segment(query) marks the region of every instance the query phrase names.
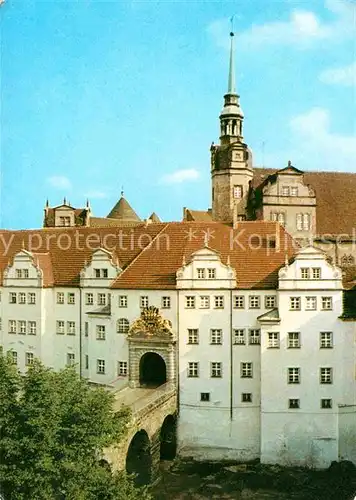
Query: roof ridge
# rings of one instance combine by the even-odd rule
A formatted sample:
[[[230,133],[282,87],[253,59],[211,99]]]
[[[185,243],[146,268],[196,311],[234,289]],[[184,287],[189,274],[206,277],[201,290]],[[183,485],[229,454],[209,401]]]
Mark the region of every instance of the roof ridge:
[[[166,223],[162,229],[157,233],[149,244],[147,245],[138,253],[126,267],[116,278],[114,282],[110,285],[110,289],[119,277],[120,279],[124,273],[129,269],[131,268],[131,267],[143,253],[146,249],[150,248],[154,242],[163,231],[168,227],[170,223]]]

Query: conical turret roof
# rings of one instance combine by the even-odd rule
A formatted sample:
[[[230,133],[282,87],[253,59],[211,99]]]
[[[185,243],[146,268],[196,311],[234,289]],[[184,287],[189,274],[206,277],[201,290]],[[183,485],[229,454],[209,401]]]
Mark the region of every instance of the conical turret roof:
[[[149,219],[154,223],[160,223],[161,221],[157,214],[154,212],[150,215]]]
[[[138,222],[141,220],[132,208],[126,199],[122,196],[110,212],[107,217],[124,221],[133,222]]]

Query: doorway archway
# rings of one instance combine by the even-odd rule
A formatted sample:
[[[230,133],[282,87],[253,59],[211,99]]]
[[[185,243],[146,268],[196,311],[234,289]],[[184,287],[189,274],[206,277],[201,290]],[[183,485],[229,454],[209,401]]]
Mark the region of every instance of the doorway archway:
[[[135,474],[134,480],[135,486],[141,486],[150,484],[151,480],[152,468],[151,447],[149,438],[145,430],[140,430],[135,434],[130,443],[126,458],[126,472],[129,474]]]
[[[147,352],[142,356],[140,360],[139,377],[140,386],[149,387],[157,387],[167,382],[167,375],[166,364],[163,358],[159,354],[152,352]]]

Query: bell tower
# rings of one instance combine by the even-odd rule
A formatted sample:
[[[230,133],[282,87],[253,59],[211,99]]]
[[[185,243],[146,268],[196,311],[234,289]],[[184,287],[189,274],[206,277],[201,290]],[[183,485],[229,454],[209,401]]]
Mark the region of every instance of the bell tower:
[[[212,205],[212,216],[215,221],[232,222],[239,219],[247,218],[246,210],[250,184],[253,176],[251,151],[243,141],[243,122],[244,116],[239,101],[239,96],[236,92],[235,84],[234,53],[234,33],[230,32],[230,54],[228,84],[227,92],[224,96],[224,105],[220,115],[220,144],[211,146]]]

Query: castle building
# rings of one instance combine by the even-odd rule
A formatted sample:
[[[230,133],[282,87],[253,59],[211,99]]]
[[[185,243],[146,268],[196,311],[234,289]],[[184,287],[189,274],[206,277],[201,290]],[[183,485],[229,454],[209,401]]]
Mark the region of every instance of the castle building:
[[[24,373],[36,358],[57,370],[73,364],[80,375],[93,383],[117,388],[175,383],[179,394],[178,438],[180,454],[197,458],[246,460],[259,459],[265,463],[326,468],[332,460],[348,459],[356,463],[356,272],[352,230],[356,211],[356,174],[302,172],[291,165],[274,172],[253,167],[251,151],[243,141],[243,116],[234,82],[234,59],[232,34],[228,88],[220,118],[220,144],[211,146],[212,190],[212,209],[205,212],[184,209],[184,221],[164,223],[154,214],[143,222],[122,196],[106,218],[94,217],[89,202],[84,209],[75,209],[65,200],[61,206],[45,208],[44,227],[38,230],[1,231],[0,269],[1,273],[0,332],[1,349],[10,355],[20,371]],[[153,330],[144,340],[135,334],[143,321],[150,325],[164,324],[159,335]],[[349,203],[344,208],[336,195],[342,187]],[[326,239],[321,238],[323,232],[330,233]]]

